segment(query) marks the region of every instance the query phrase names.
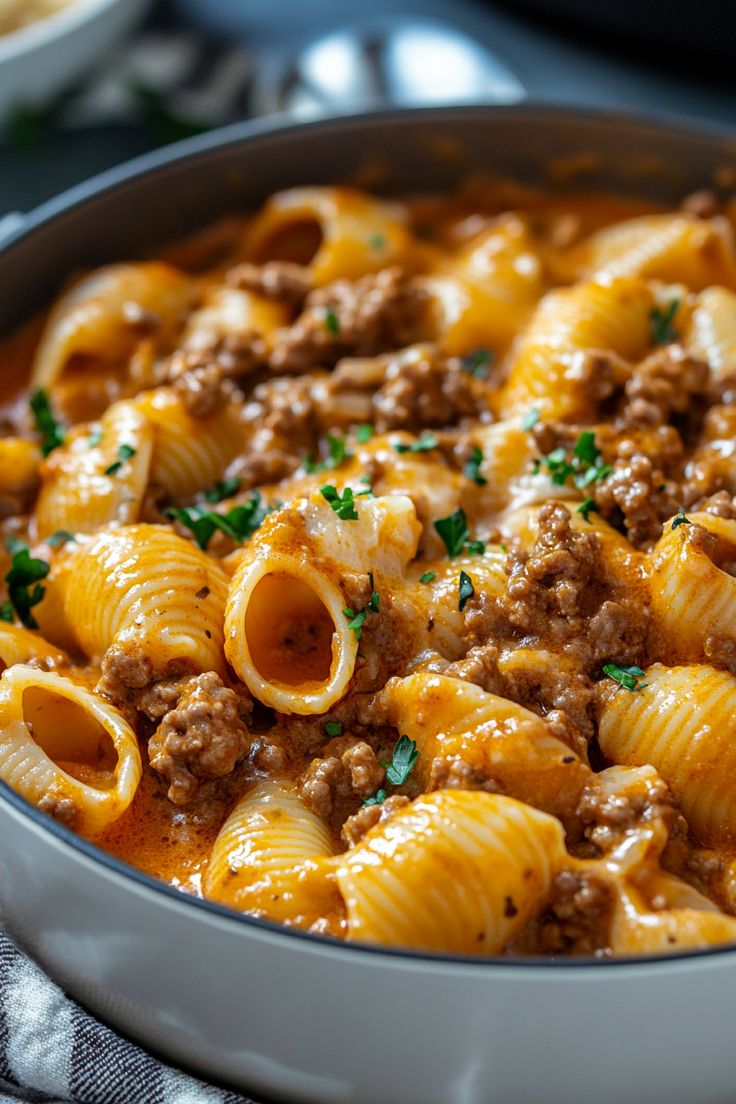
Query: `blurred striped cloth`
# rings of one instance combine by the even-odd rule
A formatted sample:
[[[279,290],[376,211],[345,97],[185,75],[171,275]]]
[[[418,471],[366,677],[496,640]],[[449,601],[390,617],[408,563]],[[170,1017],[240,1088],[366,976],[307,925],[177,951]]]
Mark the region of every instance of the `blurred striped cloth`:
[[[206,1085],[164,1064],[95,1020],[70,999],[16,948],[0,930],[0,1104],[142,1104],[255,1104],[238,1094]]]
[[[248,96],[253,75],[253,58],[243,44],[221,45],[185,28],[147,27],[112,56],[105,58],[79,86],[65,91],[48,108],[18,107],[5,128],[5,139],[19,147],[31,147],[43,138],[49,129],[72,129],[111,124],[136,124],[148,126],[156,143],[163,144],[248,116]]]

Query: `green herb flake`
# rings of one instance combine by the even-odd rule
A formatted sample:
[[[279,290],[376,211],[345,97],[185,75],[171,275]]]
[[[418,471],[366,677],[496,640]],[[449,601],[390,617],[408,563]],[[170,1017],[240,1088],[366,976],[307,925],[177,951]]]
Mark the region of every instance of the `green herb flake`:
[[[473,481],[479,486],[483,486],[487,484],[487,479],[480,474],[480,467],[483,461],[483,451],[477,446],[472,448],[470,457],[466,462],[463,471],[464,476]]]
[[[356,642],[361,639],[364,625],[369,611],[367,607],[357,612],[351,608],[347,607],[343,609],[343,613],[348,619],[348,629],[354,632]]]
[[[38,625],[30,610],[43,599],[45,588],[38,582],[47,576],[50,570],[50,564],[43,560],[31,557],[27,545],[17,540],[12,540],[7,543],[12,556],[11,568],[5,576],[10,603],[24,626],[30,629],[37,629]]]
[[[577,508],[576,512],[581,515],[586,522],[590,523],[590,514],[600,512],[593,498],[587,497]]]
[[[459,577],[459,603],[458,608],[460,612],[463,612],[468,599],[475,594],[473,582],[470,576],[466,572],[461,571]]]
[[[651,343],[655,345],[661,345],[669,343],[679,336],[677,331],[672,324],[680,304],[679,298],[672,298],[665,308],[653,307],[649,314]]]
[[[228,479],[216,482],[213,488],[205,491],[204,496],[205,500],[210,503],[219,503],[225,499],[233,497],[237,492],[241,484],[241,480],[237,478]]]
[[[685,514],[685,509],[681,506],[678,510],[677,515],[673,518],[671,526],[672,530],[674,530],[682,525],[691,525],[692,523]]]
[[[46,542],[50,547],[55,548],[60,547],[69,541],[73,541],[76,539],[74,534],[66,530],[59,530],[47,538]]]
[[[419,752],[416,745],[416,741],[412,740],[406,735],[401,735],[397,741],[393,749],[391,760],[381,760],[381,765],[386,768],[386,780],[395,786],[403,785],[408,779],[419,756]]]
[[[328,433],[326,439],[328,458],[321,462],[317,462],[309,455],[304,462],[305,471],[310,474],[318,472],[336,469],[347,459],[353,456],[347,446],[347,437],[343,435],[334,435]]]
[[[63,429],[54,416],[48,396],[44,390],[39,389],[31,396],[30,407],[34,417],[35,428],[41,437],[40,447],[44,456],[48,456],[50,452],[64,443],[65,435]]]
[[[362,801],[363,806],[381,805],[386,800],[387,794],[384,789],[378,789],[376,794]]]
[[[461,507],[448,516],[434,521],[434,528],[443,541],[449,557],[453,558],[461,553],[468,537],[467,518]]]
[[[595,464],[599,455],[599,451],[595,443],[595,432],[587,430],[582,432],[579,436],[574,445],[573,452],[580,462],[587,466]]]
[[[402,443],[396,443],[392,445],[394,449],[398,454],[413,453],[420,453],[432,450],[436,448],[438,444],[436,436],[430,432],[425,431],[416,441],[409,445]]]
[[[638,679],[646,674],[641,667],[633,665],[629,666],[623,666],[616,664],[608,664],[603,667],[604,674],[611,678],[624,688],[632,692],[637,692],[644,689],[648,684],[638,684]]]
[[[377,250],[385,248],[387,244],[387,239],[385,235],[379,232],[374,232],[368,240],[370,247]]]
[[[99,446],[101,442],[103,437],[103,433],[101,429],[97,429],[89,436],[88,441],[88,448],[95,448]]]
[[[216,530],[220,530],[237,543],[241,543],[252,535],[259,528],[267,514],[271,512],[271,508],[262,504],[260,492],[255,492],[250,500],[243,504],[234,507],[226,514],[220,514],[214,511],[208,511],[195,507],[177,509],[173,508],[166,511],[167,516],[177,520],[191,531],[197,544],[201,549],[206,550],[209,542]]]
[[[593,483],[605,479],[612,471],[611,465],[602,462],[600,451],[595,442],[595,435],[593,431],[583,431],[574,443],[571,457],[565,447],[558,447],[546,455],[533,461],[532,466],[533,475],[544,469],[554,484],[560,486],[567,484],[570,477],[577,488],[583,489]]]
[[[334,336],[340,333],[340,321],[334,309],[328,306],[324,311],[324,325],[327,332]]]
[[[329,721],[324,723],[324,730],[327,736],[332,738],[340,736],[342,732],[342,723],[338,721]]]
[[[432,571],[428,571],[419,576],[419,583],[426,584],[432,581],[436,578],[436,572]]]
[[[113,476],[119,472],[123,465],[136,455],[136,450],[131,446],[127,444],[121,444],[117,451],[117,460],[104,469],[104,475]]]
[[[528,432],[536,425],[541,416],[539,408],[533,407],[526,414],[522,421],[521,426],[524,431]]]
[[[368,605],[358,611],[348,607],[343,609],[343,613],[348,619],[348,629],[353,631],[356,641],[360,641],[365,623],[369,613],[379,613],[379,607],[380,597],[375,588],[373,574],[369,573],[369,579],[371,590],[371,596]]]
[[[477,348],[462,358],[461,366],[463,371],[477,379],[486,380],[489,375],[494,356],[493,352],[487,348]]]
[[[367,443],[373,436],[375,432],[375,427],[370,424],[364,424],[356,426],[355,430],[355,437],[357,442],[361,444]]]
[[[320,489],[321,494],[341,520],[358,520],[358,515],[355,505],[354,496],[352,488],[346,487],[340,495],[335,486],[331,484],[325,484]]]

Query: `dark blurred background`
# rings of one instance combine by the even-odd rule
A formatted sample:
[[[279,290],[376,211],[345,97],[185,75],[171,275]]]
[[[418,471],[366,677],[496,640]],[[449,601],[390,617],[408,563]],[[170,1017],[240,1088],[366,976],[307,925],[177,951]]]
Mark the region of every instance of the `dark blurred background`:
[[[238,119],[286,113],[298,119],[386,104],[541,101],[683,115],[728,127],[736,125],[736,4],[731,0],[703,0],[686,5],[678,0],[530,0],[494,4],[480,0],[351,0],[160,0],[128,36],[46,100],[27,96],[5,107],[0,146],[0,216],[29,209],[73,183],[156,146]],[[2,88],[3,51],[12,35],[0,39],[0,92]]]

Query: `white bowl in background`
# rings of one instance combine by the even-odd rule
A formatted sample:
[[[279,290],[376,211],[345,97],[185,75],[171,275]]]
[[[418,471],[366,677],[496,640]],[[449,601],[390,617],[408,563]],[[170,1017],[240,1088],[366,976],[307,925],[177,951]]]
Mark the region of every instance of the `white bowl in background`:
[[[77,0],[55,14],[32,23],[19,30],[0,37],[0,125],[17,107],[40,107],[50,102],[57,94],[80,78],[136,24],[152,0]]]

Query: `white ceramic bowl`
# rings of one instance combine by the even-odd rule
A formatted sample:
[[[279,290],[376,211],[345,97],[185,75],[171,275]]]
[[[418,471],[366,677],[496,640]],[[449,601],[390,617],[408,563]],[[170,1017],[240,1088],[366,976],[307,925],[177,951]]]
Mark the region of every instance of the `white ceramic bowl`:
[[[180,894],[118,862],[50,820],[0,784],[0,914],[10,933],[69,992],[98,1015],[174,1062],[236,1087],[306,1104],[728,1104],[736,1098],[736,947],[632,961],[526,961],[465,959],[343,945],[283,929]],[[386,185],[408,190],[449,188],[471,170],[487,169],[539,183],[550,160],[587,167],[589,176],[570,185],[629,190],[670,203],[736,163],[736,139],[656,123],[528,106],[401,111],[294,126],[238,125],[157,153],[76,189],[32,215],[0,246],[0,333],[17,323],[50,298],[69,271],[146,251],[229,210],[251,207],[278,188],[301,183],[335,183],[366,165],[387,167]]]
[[[151,0],[77,0],[68,7],[49,17],[30,24],[22,29],[0,37],[0,123],[18,106],[42,106],[84,74],[133,27],[150,4]]]

